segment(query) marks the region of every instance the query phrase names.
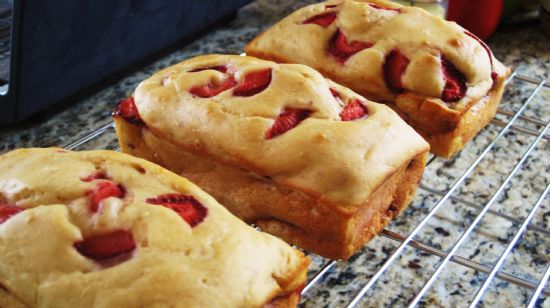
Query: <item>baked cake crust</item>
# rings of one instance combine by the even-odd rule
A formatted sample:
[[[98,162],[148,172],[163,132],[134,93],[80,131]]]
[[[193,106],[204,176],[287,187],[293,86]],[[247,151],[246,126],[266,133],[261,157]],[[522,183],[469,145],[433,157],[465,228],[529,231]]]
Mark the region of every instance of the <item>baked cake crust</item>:
[[[303,65],[282,65],[254,58],[231,55],[207,55],[193,58],[156,73],[138,85],[134,94],[135,105],[146,127],[156,135],[182,147],[234,167],[243,168],[260,175],[269,177],[283,185],[304,191],[318,198],[326,199],[338,205],[356,205],[367,199],[377,187],[399,167],[428,148],[428,144],[390,108],[364,99],[355,93],[324,78],[314,70]],[[235,78],[242,83],[245,75],[267,69],[271,70],[271,80],[264,90],[252,96],[238,96],[230,89],[208,98],[202,98],[189,92],[192,88],[225,80],[227,74],[208,68],[226,66],[234,70]],[[287,109],[298,109],[310,111],[309,116],[287,132],[274,138],[267,138],[266,133],[273,127],[275,120]],[[354,121],[343,121],[340,116],[344,104],[358,98],[368,111],[368,116]],[[338,93],[337,99],[332,92]]]
[[[377,234],[412,201],[418,182],[422,175],[426,162],[427,152],[421,153],[399,168],[360,206],[347,209],[336,207],[331,203],[311,196],[303,192],[281,185],[269,178],[260,176],[245,170],[222,164],[181,148],[170,142],[156,137],[150,130],[146,130],[124,121],[116,120],[119,141],[124,152],[148,159],[186,177],[213,196],[233,213],[248,223],[258,226],[264,231],[279,236],[288,242],[326,257],[334,259],[346,259],[362,248],[364,244]],[[135,138],[127,138],[132,135],[140,135],[142,142],[135,143]]]
[[[133,98],[140,123],[119,115],[115,116],[115,126],[122,151],[150,160],[191,178],[242,219],[302,247],[331,258],[348,258],[387,223],[393,215],[385,214],[393,199],[398,200],[392,207],[396,213],[409,203],[423,171],[429,145],[389,107],[368,101],[351,91],[324,78],[317,72],[303,65],[282,65],[249,57],[210,55],[191,59],[157,73],[139,85]],[[267,70],[271,71],[271,78],[264,90],[249,96],[236,96],[236,91],[253,73]],[[301,110],[308,110],[308,116],[289,129],[274,137],[269,136],[287,110]],[[210,97],[191,94],[203,84],[226,84],[229,68],[236,77],[235,86]],[[348,105],[359,102],[367,111],[363,116],[350,120]],[[386,191],[385,198],[374,198],[379,191]],[[392,184],[393,178],[400,179],[401,186]],[[412,160],[415,168],[406,168]]]
[[[158,306],[182,307],[213,306],[254,307],[268,306],[295,307],[304,282],[309,261],[302,253],[268,234],[254,230],[232,215],[211,197],[187,180],[145,160],[110,151],[71,152],[55,148],[43,149],[21,149],[0,156],[0,273],[0,305],[10,307],[131,307]]]
[[[300,63],[313,67],[327,77],[355,91],[369,99],[390,104],[420,133],[430,142],[432,153],[449,158],[458,151],[489,122],[490,118],[485,116],[492,114],[502,95],[502,86],[510,71],[494,58],[488,47],[479,39],[455,23],[443,20],[418,8],[406,7],[387,1],[345,1],[329,1],[304,7],[291,14],[258,36],[246,46],[245,51],[249,55],[282,63]],[[472,116],[475,120],[461,120]],[[469,112],[476,105],[476,112]],[[489,104],[482,102],[489,99]]]
[[[494,86],[485,96],[472,103],[472,106],[459,117],[450,129],[445,130],[441,130],[441,126],[429,121],[421,122],[410,116],[393,103],[386,104],[394,110],[421,135],[430,143],[430,151],[436,155],[446,158],[450,158],[461,150],[467,142],[474,138],[494,117],[497,111],[505,86],[505,79],[497,79]]]

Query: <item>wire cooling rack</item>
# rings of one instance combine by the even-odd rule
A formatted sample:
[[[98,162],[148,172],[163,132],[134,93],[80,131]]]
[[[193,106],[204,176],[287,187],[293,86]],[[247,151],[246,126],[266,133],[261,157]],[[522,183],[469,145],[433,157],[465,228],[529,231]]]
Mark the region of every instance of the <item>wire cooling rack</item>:
[[[511,83],[520,82],[518,93],[505,95],[495,119],[457,157],[450,161],[431,156],[416,199],[409,208],[359,253],[346,262],[325,259],[309,254],[313,261],[307,284],[302,292],[302,306],[334,306],[343,307],[392,305],[425,306],[467,306],[508,304],[513,307],[519,304],[531,307],[543,305],[543,300],[550,295],[550,288],[544,288],[550,275],[549,244],[544,239],[550,238],[548,200],[550,186],[546,171],[550,170],[550,154],[547,147],[539,145],[550,141],[548,133],[550,123],[541,112],[550,112],[531,106],[537,97],[547,104],[540,92],[550,88],[549,82],[513,73],[506,82],[509,93]],[[113,123],[108,123],[64,147],[68,149],[82,149],[107,148],[118,150]],[[518,199],[510,198],[512,184],[522,187],[522,197]],[[524,269],[518,262],[535,265],[531,273],[521,273]],[[521,174],[526,165],[535,174],[535,179]],[[396,296],[377,300],[382,291]],[[482,193],[472,193],[467,187],[481,187]],[[473,243],[482,236],[488,237],[477,246]],[[493,232],[503,231],[508,235],[495,237]],[[535,235],[534,244],[532,238],[525,239],[527,231]],[[437,243],[439,238],[447,238],[447,245]],[[451,179],[447,186],[440,183],[442,178]],[[512,208],[503,206],[509,200],[514,200]],[[469,257],[462,257],[468,253],[468,246],[474,247]],[[540,163],[533,167],[526,163],[531,160]],[[496,180],[491,178],[491,172],[497,173]],[[451,212],[451,222],[444,216]],[[505,222],[496,225],[494,218]],[[540,215],[546,203],[546,214]],[[389,245],[384,244],[383,239],[390,240]],[[451,293],[454,283],[458,289]],[[478,247],[488,246],[487,251]],[[504,268],[508,260],[512,264]],[[516,252],[523,249],[528,253]],[[519,144],[520,150],[513,148]]]

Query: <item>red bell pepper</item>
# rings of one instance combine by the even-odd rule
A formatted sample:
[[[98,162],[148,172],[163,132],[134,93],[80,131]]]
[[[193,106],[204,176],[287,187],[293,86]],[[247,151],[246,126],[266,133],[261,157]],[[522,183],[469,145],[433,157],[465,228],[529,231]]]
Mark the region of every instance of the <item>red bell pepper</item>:
[[[482,39],[488,38],[495,30],[500,20],[504,5],[504,0],[480,0],[476,1],[466,0],[449,0],[448,3],[447,19],[455,21],[462,26]]]

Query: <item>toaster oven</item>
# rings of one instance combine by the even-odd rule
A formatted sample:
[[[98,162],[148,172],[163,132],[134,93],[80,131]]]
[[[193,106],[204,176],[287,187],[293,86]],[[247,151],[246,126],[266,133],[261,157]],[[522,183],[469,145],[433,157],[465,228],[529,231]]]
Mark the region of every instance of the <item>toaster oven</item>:
[[[0,123],[12,123],[25,118],[94,84],[165,48],[183,40],[215,23],[231,17],[232,13],[251,0],[160,1],[154,0],[124,0],[102,1],[67,0],[0,0],[0,107]]]

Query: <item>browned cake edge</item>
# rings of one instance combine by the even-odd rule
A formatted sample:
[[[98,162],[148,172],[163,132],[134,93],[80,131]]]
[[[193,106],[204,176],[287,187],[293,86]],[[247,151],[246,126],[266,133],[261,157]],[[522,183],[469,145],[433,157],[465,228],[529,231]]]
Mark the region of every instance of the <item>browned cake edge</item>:
[[[115,125],[120,145],[123,152],[150,160],[186,177],[210,194],[234,214],[248,223],[257,225],[265,231],[322,256],[334,259],[347,259],[382,229],[410,203],[423,172],[428,152],[421,153],[399,168],[361,205],[349,205],[335,204],[321,198],[309,195],[297,188],[286,187],[266,177],[259,176],[243,169],[225,165],[216,161],[177,146],[164,139],[159,138],[148,129],[127,122],[120,118],[115,118]]]
[[[283,295],[279,295],[273,298],[267,303],[262,306],[264,308],[284,308],[297,307],[300,301],[301,297],[301,292],[306,283],[304,283],[297,288],[292,291],[288,293]],[[304,270],[304,279],[306,278],[307,270]]]
[[[28,307],[15,297],[6,289],[1,285],[0,286],[0,307],[13,308],[23,308]]]
[[[506,79],[507,75],[498,79],[496,84],[492,90],[472,104],[470,108],[461,116],[455,128],[449,132],[442,129],[442,133],[438,133],[428,132],[412,121],[393,103],[385,103],[395,111],[423,137],[430,145],[430,151],[435,155],[446,158],[450,158],[459,152],[464,146],[468,142],[476,136],[494,117],[498,108],[504,89]]]
[[[297,307],[300,301],[301,297],[301,292],[304,288],[307,277],[308,262],[305,266],[298,268],[296,272],[291,275],[292,280],[285,282],[291,284],[281,285],[281,287],[284,291],[281,293],[277,293],[272,295],[269,301],[261,307],[266,308],[284,308]]]

